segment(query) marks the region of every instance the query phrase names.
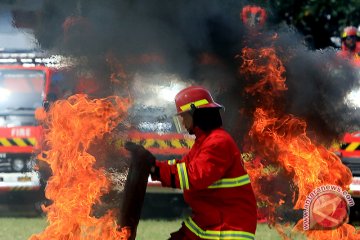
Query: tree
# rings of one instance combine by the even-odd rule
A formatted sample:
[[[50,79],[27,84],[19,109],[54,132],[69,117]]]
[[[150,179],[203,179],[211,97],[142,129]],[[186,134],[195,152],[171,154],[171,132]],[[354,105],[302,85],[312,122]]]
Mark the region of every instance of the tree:
[[[314,48],[323,48],[332,45],[330,37],[335,36],[339,36],[342,30],[346,26],[353,25],[357,27],[360,23],[360,0],[344,0],[340,1],[336,0],[305,0],[301,1],[291,0],[271,0],[268,2],[275,16],[273,20],[276,23],[285,22],[290,25],[293,25],[311,41],[312,40]]]

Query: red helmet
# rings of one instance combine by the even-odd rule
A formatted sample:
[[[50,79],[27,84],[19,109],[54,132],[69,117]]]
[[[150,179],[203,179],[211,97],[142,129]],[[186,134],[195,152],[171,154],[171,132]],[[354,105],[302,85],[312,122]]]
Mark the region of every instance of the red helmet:
[[[359,34],[356,28],[357,27],[352,26],[348,26],[347,28],[346,26],[341,34],[341,39],[345,39],[346,37],[353,36],[358,36],[359,38]]]
[[[175,102],[177,110],[177,114],[182,114],[180,113],[186,112],[192,109],[192,105],[197,108],[222,108],[223,106],[215,102],[214,101],[209,91],[206,89],[202,87],[198,86],[190,86],[180,91],[175,97]]]
[[[266,11],[265,9],[259,6],[253,5],[247,5],[243,7],[241,12],[240,15],[244,24],[249,27],[262,26],[265,24],[267,16]]]

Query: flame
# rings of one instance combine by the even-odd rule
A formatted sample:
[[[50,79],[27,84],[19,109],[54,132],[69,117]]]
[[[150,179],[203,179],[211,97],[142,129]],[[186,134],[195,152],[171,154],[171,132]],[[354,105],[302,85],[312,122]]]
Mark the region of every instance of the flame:
[[[243,63],[240,68],[240,72],[250,84],[244,91],[257,99],[253,115],[254,121],[249,133],[251,149],[257,155],[254,159],[245,162],[247,170],[251,178],[254,190],[259,202],[267,206],[267,216],[269,224],[276,227],[283,239],[287,239],[278,223],[280,219],[276,212],[277,208],[283,204],[292,205],[294,209],[303,209],[307,195],[318,187],[328,184],[340,186],[344,190],[348,189],[352,179],[352,175],[350,171],[335,154],[318,144],[313,143],[306,133],[307,126],[305,121],[290,114],[285,113],[283,94],[287,90],[285,74],[285,67],[272,48],[255,49],[245,48],[242,52]],[[346,233],[350,240],[355,233],[351,225],[345,224],[339,228],[331,231],[309,231],[305,234],[311,239],[345,239],[343,238],[332,238],[328,236],[342,236]],[[302,223],[297,223],[297,230],[302,231],[298,226]]]
[[[120,85],[125,85],[119,87],[128,89],[128,84],[130,76],[126,72],[130,70],[135,66],[139,66],[139,65],[143,67],[147,65],[156,64],[162,65],[165,64],[164,57],[158,54],[142,54],[137,56],[129,57],[125,59],[118,59],[113,53],[109,52],[106,56],[106,60],[110,67],[112,73],[110,77],[111,82]]]
[[[106,57],[106,61],[109,65],[111,70],[110,81],[113,83],[120,85],[120,84],[124,84],[126,83],[125,87],[126,87],[127,90],[127,85],[128,75],[127,75],[123,66],[120,62],[112,53],[108,53]],[[120,87],[124,87],[125,86],[120,86]]]
[[[305,232],[308,240],[327,240],[331,239],[352,240],[358,240],[360,237],[360,232],[355,229],[355,227],[349,224],[345,224],[334,230],[310,230]],[[296,225],[294,228],[294,232],[302,232],[303,226],[303,220],[300,220]]]
[[[116,127],[125,118],[130,101],[115,96],[102,99],[89,100],[86,95],[79,94],[70,97],[66,100],[57,101],[51,107],[44,122],[45,130],[44,138],[48,149],[41,152],[40,159],[50,165],[53,174],[47,183],[46,196],[52,203],[48,206],[43,208],[47,215],[49,224],[43,232],[30,237],[31,240],[50,239],[92,239],[128,239],[130,234],[129,229],[125,227],[118,231],[114,216],[114,212],[110,212],[99,218],[92,216],[92,206],[100,202],[99,197],[110,190],[110,183],[105,174],[104,169],[97,169],[93,168],[96,159],[88,153],[89,146],[94,139],[98,139]]]

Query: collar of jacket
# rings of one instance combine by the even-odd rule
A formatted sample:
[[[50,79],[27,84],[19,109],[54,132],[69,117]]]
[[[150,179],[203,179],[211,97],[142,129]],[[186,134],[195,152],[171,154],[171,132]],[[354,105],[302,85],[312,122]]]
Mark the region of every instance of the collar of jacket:
[[[194,129],[194,133],[196,138],[195,141],[198,142],[198,143],[203,141],[211,132],[215,130],[222,129],[221,127],[219,128],[217,128],[208,132],[206,132],[202,130],[198,127],[196,126]]]

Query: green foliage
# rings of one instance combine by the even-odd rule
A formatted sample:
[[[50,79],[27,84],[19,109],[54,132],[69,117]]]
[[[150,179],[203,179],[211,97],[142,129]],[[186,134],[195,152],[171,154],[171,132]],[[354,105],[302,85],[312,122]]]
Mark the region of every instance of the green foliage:
[[[321,48],[331,45],[330,38],[332,36],[339,36],[342,29],[346,26],[353,25],[357,27],[360,23],[360,0],[344,0],[340,1],[336,0],[305,0],[301,1],[291,0],[270,0],[269,3],[275,17],[275,22],[279,23],[284,21],[288,24],[293,25],[301,32],[305,35],[309,35],[313,37],[314,47]]]

